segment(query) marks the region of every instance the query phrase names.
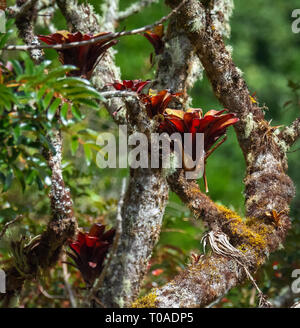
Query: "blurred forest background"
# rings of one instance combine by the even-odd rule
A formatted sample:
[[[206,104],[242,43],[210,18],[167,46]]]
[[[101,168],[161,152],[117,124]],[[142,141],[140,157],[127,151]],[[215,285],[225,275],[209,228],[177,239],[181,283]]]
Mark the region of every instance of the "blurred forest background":
[[[300,103],[300,34],[293,34],[291,29],[292,19],[291,14],[294,9],[299,7],[299,0],[260,0],[250,1],[236,0],[234,13],[231,19],[231,39],[226,42],[233,47],[233,57],[236,64],[242,71],[251,91],[255,94],[261,106],[265,106],[266,118],[272,121],[273,126],[287,124],[299,115]],[[93,146],[99,132],[111,131],[117,132],[117,128],[104,109],[97,111],[82,109],[85,119],[75,124],[65,134],[64,159],[64,177],[73,197],[75,213],[81,228],[89,228],[92,223],[99,222],[113,226],[122,180],[128,173],[128,169],[99,169],[95,162],[97,148]],[[153,287],[160,286],[174,277],[189,261],[191,253],[202,253],[200,240],[205,229],[201,223],[195,221],[176,195],[170,193],[169,203],[166,211],[160,240],[155,250],[141,294],[145,293]],[[4,180],[0,187],[0,231],[4,224],[19,214],[23,214],[22,224],[11,229],[10,234],[36,235],[42,232],[50,215],[49,201],[47,195],[49,191],[49,173],[46,168],[41,166],[38,175],[33,174],[25,176],[26,189],[18,177]],[[291,274],[295,268],[300,268],[300,172],[299,168],[300,150],[299,141],[289,152],[289,174],[296,186],[297,192],[291,208],[292,227],[287,240],[282,249],[271,255],[266,263],[255,276],[261,289],[269,298],[273,299],[286,292],[293,281]],[[214,200],[244,214],[243,181],[245,170],[244,160],[236,140],[233,127],[228,130],[228,139],[209,159],[207,166],[207,174],[209,186],[209,196]],[[149,56],[153,49],[151,45],[142,35],[121,38],[115,49],[117,50],[116,60],[121,69],[123,79],[154,79],[155,66],[151,68]],[[66,296],[61,263],[59,263],[37,282],[28,283],[23,292],[21,303],[23,307],[69,307],[70,303]],[[249,282],[240,287],[235,288],[222,298],[216,307],[256,307],[255,290]],[[136,28],[153,22],[170,11],[161,0],[158,3],[127,19],[118,26],[118,30]],[[201,107],[204,111],[222,108],[213,95],[210,85],[204,74],[203,80],[199,80],[191,92],[193,99],[193,107]],[[85,285],[78,272],[69,266],[71,274],[70,282],[79,298]],[[66,29],[64,17],[57,11],[53,21],[58,30]],[[10,261],[8,251],[4,243],[0,245],[0,264]],[[0,57],[3,61],[19,57],[19,53],[3,52]],[[55,50],[46,50],[46,57],[59,64]],[[120,5],[123,10],[136,0],[120,0]],[[101,12],[101,0],[87,1],[94,4],[96,11]],[[50,34],[46,27],[37,27],[36,34]],[[15,32],[9,43],[22,43]],[[203,191],[203,180],[199,182]],[[8,1],[9,6],[15,1]]]

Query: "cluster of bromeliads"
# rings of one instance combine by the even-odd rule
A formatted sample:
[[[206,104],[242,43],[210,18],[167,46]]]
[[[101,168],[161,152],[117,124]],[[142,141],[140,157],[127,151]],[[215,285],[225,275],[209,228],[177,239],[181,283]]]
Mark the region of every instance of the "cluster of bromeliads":
[[[156,118],[159,122],[158,132],[165,132],[170,135],[176,132],[183,136],[186,132],[191,134],[192,149],[198,133],[204,133],[204,143],[205,159],[226,139],[224,138],[218,142],[216,146],[212,147],[226,132],[226,128],[238,121],[234,114],[223,111],[210,110],[204,116],[201,109],[190,109],[186,111],[178,109],[170,109],[168,106],[172,99],[181,96],[181,93],[173,93],[169,90],[162,90],[157,92],[150,89],[146,94],[141,92],[151,81],[132,80],[134,81],[124,80],[121,82],[115,81],[109,85],[120,91],[129,91],[136,92],[141,102],[145,107],[150,120]],[[72,71],[68,74],[75,76],[81,76],[89,80],[95,67],[101,59],[108,48],[115,45],[118,41],[108,37],[92,43],[73,47],[63,47],[63,45],[73,42],[87,41],[99,36],[104,36],[109,33],[102,33],[95,35],[83,34],[79,32],[75,33],[71,33],[67,31],[61,31],[47,36],[40,35],[38,39],[50,45],[61,44],[62,48],[58,50],[60,62],[65,65],[74,65],[79,69]],[[76,242],[69,243],[73,253],[69,253],[70,257],[74,260],[86,283],[91,286],[95,280],[100,274],[103,268],[103,263],[108,250],[112,243],[115,232],[114,228],[104,233],[105,226],[100,224],[94,224],[88,233],[79,232]],[[158,55],[162,52],[164,46],[163,39],[163,27],[159,26],[151,31],[147,31],[144,35],[154,46],[155,54]],[[204,173],[205,184],[206,186],[206,179]]]

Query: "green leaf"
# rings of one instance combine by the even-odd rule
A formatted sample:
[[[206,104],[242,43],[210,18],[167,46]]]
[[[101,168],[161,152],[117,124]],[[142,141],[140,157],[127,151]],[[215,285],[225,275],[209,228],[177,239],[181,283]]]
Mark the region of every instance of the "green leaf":
[[[13,174],[11,171],[10,174],[9,172],[7,176],[6,176],[4,185],[3,192],[5,192],[11,187],[13,179]]]
[[[15,176],[21,185],[23,193],[26,187],[25,181],[23,173],[18,167],[14,166],[13,168]]]
[[[15,19],[11,18],[7,20],[6,23],[6,30],[8,30],[12,28],[15,23]]]
[[[80,111],[76,106],[72,105],[71,110],[71,111],[73,115],[76,119],[80,120],[82,119],[82,115]]]
[[[56,81],[56,87],[59,88],[66,88],[72,86],[91,86],[90,82],[87,80],[82,78],[76,77],[66,77],[62,78],[58,78]]]
[[[74,156],[75,155],[79,145],[78,138],[77,136],[73,136],[71,142],[71,148],[72,156]]]
[[[52,103],[49,108],[47,112],[47,117],[49,121],[52,121],[54,117],[61,102],[61,99],[60,98],[56,98]]]
[[[64,65],[66,66],[61,66],[57,68],[53,69],[47,74],[43,74],[43,76],[36,81],[36,84],[41,84],[39,83],[45,84],[48,82],[56,83],[57,79],[57,78],[62,77],[69,71],[77,69],[75,68],[77,67],[70,65]],[[54,86],[55,88],[55,85]]]
[[[38,175],[36,177],[36,182],[38,186],[39,190],[43,190],[44,188],[43,182],[42,181]]]
[[[16,125],[13,129],[13,133],[16,144],[17,143],[21,133],[20,126],[21,125]]]
[[[60,114],[61,120],[64,125],[67,125],[68,123],[68,119],[67,117],[69,105],[68,103],[63,103],[62,108],[61,106]]]
[[[63,89],[63,91],[70,99],[83,98],[87,97],[92,98],[101,98],[101,94],[93,88],[92,88],[88,86],[83,86],[85,87],[67,88]]]
[[[13,32],[12,28],[11,30],[9,30],[1,37],[0,35],[0,49],[2,49],[6,44],[9,38]]]
[[[84,144],[83,147],[84,147],[84,151],[87,165],[89,166],[91,164],[92,158],[92,151],[89,144]]]
[[[15,71],[17,75],[19,75],[23,74],[23,69],[19,61],[15,60],[11,60],[11,62]]]
[[[0,179],[3,185],[5,183],[5,179],[6,179],[5,175],[1,172],[0,173]]]
[[[26,184],[31,185],[33,183],[35,176],[36,178],[37,172],[35,170],[31,170],[28,175],[27,174],[25,181],[26,179]]]
[[[87,105],[89,107],[97,110],[101,108],[100,107],[97,102],[93,101],[94,100],[80,98],[78,99],[76,99],[76,103],[83,105]]]
[[[25,74],[32,75],[34,72],[35,65],[34,64],[30,57],[28,55],[24,58],[25,66]]]
[[[44,86],[38,90],[37,95],[37,100],[40,101],[44,95],[47,89],[47,86],[46,85]]]
[[[47,93],[43,100],[43,103],[42,101],[44,109],[47,109],[53,97],[54,91],[49,91],[51,92]]]

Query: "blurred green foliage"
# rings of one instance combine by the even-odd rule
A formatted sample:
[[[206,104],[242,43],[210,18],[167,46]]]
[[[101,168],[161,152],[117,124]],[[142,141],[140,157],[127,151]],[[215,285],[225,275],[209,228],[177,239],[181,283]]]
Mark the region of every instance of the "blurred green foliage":
[[[300,44],[300,34],[293,34],[291,28],[292,21],[291,12],[300,5],[298,0],[264,0],[248,1],[236,0],[233,16],[231,20],[232,38],[226,42],[233,47],[233,57],[236,64],[242,71],[250,89],[256,96],[261,106],[265,106],[267,120],[272,120],[272,125],[287,124],[300,115],[299,90],[296,86],[299,82],[300,64],[299,58]],[[99,169],[95,163],[96,148],[88,152],[85,148],[86,144],[93,145],[99,132],[111,131],[117,134],[117,128],[104,110],[95,111],[83,108],[85,119],[78,121],[65,135],[64,158],[64,176],[67,184],[71,189],[75,211],[80,227],[89,227],[92,222],[104,222],[113,226],[122,178],[128,175],[128,170]],[[176,275],[189,261],[191,252],[202,253],[200,239],[204,229],[202,224],[193,220],[191,214],[183,205],[175,194],[170,193],[170,200],[166,210],[160,241],[156,247],[142,292],[143,295],[152,287],[162,285]],[[270,298],[275,297],[292,282],[291,273],[294,268],[300,268],[299,246],[300,230],[300,179],[298,142],[289,153],[289,173],[296,186],[296,196],[292,204],[291,211],[293,227],[283,248],[273,254],[256,276],[259,285]],[[208,159],[207,174],[209,186],[209,196],[214,200],[232,208],[244,214],[243,181],[245,173],[244,159],[235,137],[234,131],[231,127],[228,132],[228,140]],[[34,235],[41,232],[50,215],[47,194],[49,187],[45,184],[41,191],[34,184],[23,192],[17,179],[9,191],[0,193],[0,226],[11,219],[18,213],[24,214],[22,229]],[[143,36],[136,35],[122,38],[115,48],[118,52],[116,56],[117,63],[121,68],[123,79],[154,79],[155,67],[151,67],[149,56],[153,49],[151,45]],[[64,299],[65,291],[60,262],[55,269],[51,269],[41,284],[51,294],[56,295],[55,301],[47,296],[35,284],[29,283],[24,290],[22,304],[26,307],[45,306],[66,307],[70,306],[68,300]],[[136,28],[151,23],[165,15],[169,11],[162,0],[120,23],[119,30]],[[247,283],[230,291],[217,306],[222,307],[257,307],[257,302],[252,285]],[[191,92],[194,107],[201,107],[205,111],[212,109],[222,109],[213,94],[206,76],[203,80],[197,82]],[[70,267],[72,284],[77,295],[82,295],[84,288],[79,274]],[[54,22],[59,29],[66,29],[65,22],[61,14],[56,12]],[[54,60],[53,64],[59,65],[55,50],[46,51],[47,59]],[[19,58],[17,53],[4,53],[0,55],[4,60]],[[93,0],[88,2],[94,4],[96,11],[101,12],[101,1]],[[121,0],[121,9],[127,8],[134,0]],[[48,33],[47,28],[38,26],[37,33]],[[9,261],[4,250],[0,264]],[[20,42],[15,33],[11,43]],[[201,189],[204,184],[200,181]]]

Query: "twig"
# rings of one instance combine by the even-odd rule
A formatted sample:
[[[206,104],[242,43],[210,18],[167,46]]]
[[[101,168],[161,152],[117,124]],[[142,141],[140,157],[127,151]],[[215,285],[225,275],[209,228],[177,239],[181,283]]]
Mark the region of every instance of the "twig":
[[[119,21],[121,21],[127,18],[132,15],[137,13],[141,11],[146,7],[149,6],[154,3],[156,3],[160,0],[141,0],[139,1],[134,3],[125,10],[119,13],[117,19]]]
[[[100,95],[107,99],[115,97],[138,97],[138,94],[136,92],[122,91],[103,91],[105,92],[100,92]]]
[[[280,138],[289,146],[291,146],[297,141],[300,136],[300,117],[299,117],[289,126],[287,126],[280,132],[279,137]]]
[[[25,15],[27,11],[28,11],[36,4],[37,0],[28,0],[21,6],[16,5],[12,7],[8,7],[6,10],[6,11],[8,18],[19,18]]]
[[[227,136],[225,135],[226,136],[211,149],[205,154],[205,162],[209,156],[219,147],[227,140]]]
[[[40,44],[38,38],[34,33],[34,28],[33,24],[34,18],[35,8],[37,1],[28,1],[22,6],[17,6],[20,10],[15,16],[15,23],[18,29],[19,35],[27,46],[39,46]],[[37,49],[30,50],[30,55],[36,64],[39,64],[43,59],[43,55],[42,51]]]
[[[208,240],[210,245],[213,252],[219,255],[233,259],[243,268],[247,276],[254,286],[258,293],[259,299],[259,307],[271,307],[271,304],[258,286],[255,280],[252,276],[247,267],[248,260],[245,254],[238,249],[232,246],[227,235],[220,231],[213,231],[213,230],[207,233],[202,237],[203,247],[205,253],[205,247]]]
[[[110,33],[93,38],[89,40],[77,42],[72,42],[63,44],[47,45],[38,45],[40,44],[34,45],[35,44],[29,45],[10,45],[1,49],[4,50],[17,50],[24,51],[36,49],[44,49],[49,48],[58,50],[81,46],[96,43],[99,41],[109,38],[110,39],[115,39],[120,37],[125,36],[133,35],[145,32],[145,31],[153,29],[154,27],[163,23],[169,19],[173,15],[178,11],[187,0],[183,0],[180,4],[167,15],[162,18],[154,23],[143,27],[127,31],[118,32],[114,33]]]
[[[62,265],[64,282],[69,296],[69,298],[72,308],[76,308],[77,307],[77,303],[71,286],[68,281],[69,279],[70,274],[69,274],[66,262],[66,254],[64,253],[62,257]]]
[[[22,215],[18,215],[16,218],[6,223],[3,228],[0,234],[0,240],[3,237],[6,231],[9,227],[10,226],[14,224],[23,218],[23,216]]]
[[[119,240],[122,233],[122,218],[121,211],[123,206],[126,187],[126,178],[123,178],[121,192],[117,210],[116,223],[116,232],[111,250],[106,264],[104,268],[101,273],[100,277],[96,280],[96,282],[92,288],[91,289],[90,295],[88,299],[89,303],[92,299],[97,299],[96,293],[99,289],[101,286],[104,280],[107,270],[114,255],[117,249]]]
[[[298,301],[292,305],[291,308],[300,308],[300,301]]]
[[[47,298],[52,299],[66,299],[66,297],[65,296],[57,295],[51,295],[45,290],[41,284],[38,284],[38,288],[41,293]]]

